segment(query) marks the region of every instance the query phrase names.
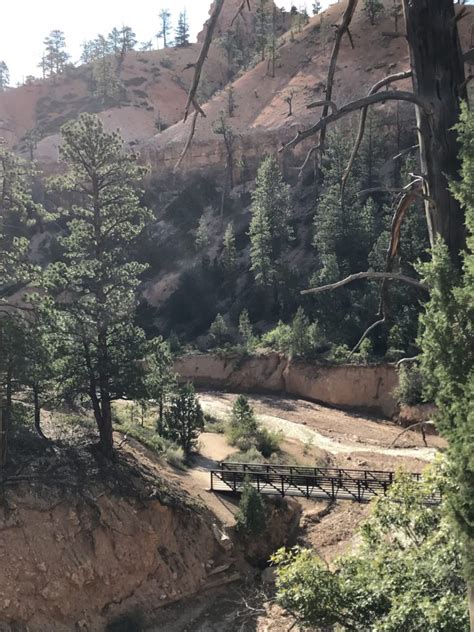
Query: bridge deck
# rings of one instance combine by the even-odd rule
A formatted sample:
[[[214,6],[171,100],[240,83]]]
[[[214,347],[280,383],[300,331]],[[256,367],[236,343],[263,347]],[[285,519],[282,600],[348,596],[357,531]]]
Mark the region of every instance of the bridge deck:
[[[245,482],[249,482],[262,494],[286,496],[296,496],[310,498],[320,498],[332,500],[350,500],[360,502],[369,502],[373,497],[385,495],[395,479],[395,473],[386,471],[307,467],[301,466],[284,466],[265,464],[242,464],[227,462],[219,463],[219,469],[210,470],[211,484],[211,490],[218,492],[241,493]],[[413,478],[420,480],[421,474],[412,474]],[[440,499],[431,499],[435,502]]]

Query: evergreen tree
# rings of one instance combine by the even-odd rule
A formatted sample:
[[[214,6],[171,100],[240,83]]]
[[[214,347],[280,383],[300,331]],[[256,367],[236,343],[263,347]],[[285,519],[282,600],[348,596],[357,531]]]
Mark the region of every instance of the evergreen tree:
[[[252,194],[252,218],[249,231],[251,246],[251,268],[259,285],[266,286],[272,285],[275,279],[276,268],[281,255],[293,235],[289,225],[290,199],[289,187],[284,182],[276,160],[271,156],[267,156],[261,164],[257,174],[255,190]]]
[[[121,31],[115,26],[108,35],[106,40],[109,52],[119,56],[121,49]]]
[[[236,137],[233,128],[229,124],[225,113],[221,111],[218,119],[213,126],[213,132],[217,135],[222,136],[224,143],[226,154],[226,190],[229,186],[232,190],[234,186],[234,150]]]
[[[222,315],[219,312],[210,327],[209,332],[215,343],[217,345],[224,343],[228,332],[228,328],[226,323]]]
[[[183,47],[189,45],[189,24],[185,8],[179,15],[177,28],[175,34],[175,45],[179,47]]]
[[[0,91],[4,90],[8,87],[10,80],[9,70],[7,65],[4,60],[0,61]]]
[[[474,295],[474,114],[465,106],[462,111],[461,120],[457,128],[460,136],[462,165],[460,182],[452,186],[456,197],[465,209],[468,235],[467,248],[463,255],[464,265],[461,273],[454,269],[446,245],[439,242],[434,249],[432,262],[423,267],[424,275],[431,288],[431,297],[421,321],[423,330],[420,341],[422,352],[421,368],[427,387],[426,395],[439,407],[436,421],[439,431],[449,442],[448,456],[453,485],[449,498],[453,516],[462,537],[466,564],[466,576],[470,586],[471,608],[474,602],[474,464],[472,456],[474,452],[474,409],[473,405],[474,389]]]
[[[252,327],[249,316],[248,310],[244,309],[241,313],[239,317],[239,332],[245,342],[245,345],[248,346],[250,345],[253,339],[253,332]]]
[[[64,250],[63,260],[49,265],[45,275],[45,285],[55,292],[60,332],[62,383],[63,395],[69,398],[82,393],[90,398],[100,436],[100,448],[105,455],[112,456],[113,444],[111,403],[113,399],[132,396],[142,388],[142,360],[146,352],[144,334],[134,323],[139,277],[146,267],[134,260],[134,244],[152,214],[141,206],[138,186],[147,169],[137,165],[135,155],[123,153],[123,141],[117,133],[107,133],[97,116],[84,114],[62,127],[61,157],[68,169],[66,175],[53,179],[51,186],[63,194],[64,201],[58,212],[59,220],[66,224],[65,234],[58,239]]]
[[[141,399],[154,400],[158,406],[157,432],[161,433],[164,426],[164,416],[165,406],[176,386],[176,376],[173,371],[173,355],[171,351],[169,343],[158,337],[149,343],[149,349],[146,362],[146,369],[145,390]]]
[[[252,438],[257,434],[258,426],[253,409],[248,400],[244,395],[239,395],[236,400],[232,408],[232,412],[230,422],[230,431],[233,436]]]
[[[265,54],[267,46],[269,30],[270,18],[267,6],[268,7],[269,0],[258,0],[257,7],[255,13],[255,31],[256,49],[260,56],[263,62],[265,59]]]
[[[232,223],[229,223],[226,229],[224,236],[223,241],[222,264],[225,271],[228,275],[232,275],[235,271],[237,262],[237,253],[235,243],[235,237]]]
[[[321,2],[319,1],[313,2],[312,9],[313,15],[317,15],[320,13],[321,9]]]
[[[92,77],[94,84],[94,93],[101,101],[103,105],[109,105],[119,102],[124,92],[124,87],[117,75],[116,63],[114,59],[111,55],[105,55],[97,56],[92,67]]]
[[[210,242],[209,234],[207,226],[207,222],[203,214],[199,220],[198,227],[196,232],[195,241],[195,246],[197,251],[202,253],[204,257]]]
[[[161,9],[159,15],[161,26],[159,31],[156,36],[159,39],[163,39],[163,48],[167,48],[169,44],[168,37],[171,30],[171,14],[169,9]]]
[[[364,8],[369,18],[371,25],[375,25],[377,16],[381,13],[384,9],[383,3],[379,0],[364,0]]]
[[[186,459],[190,456],[192,451],[197,447],[197,442],[199,435],[204,430],[204,416],[196,394],[192,385],[188,384],[179,389],[178,393],[172,397],[169,408],[165,414],[165,425],[163,431],[163,436],[176,443],[183,449]]]
[[[236,523],[237,531],[246,535],[256,536],[261,534],[265,530],[266,522],[266,515],[264,503],[261,496],[247,480],[244,484],[237,514],[236,515]]]
[[[403,14],[403,11],[402,6],[400,0],[392,0],[392,5],[390,11],[390,15],[394,20],[394,24],[395,32],[398,33],[398,27],[399,21]]]
[[[65,51],[66,43],[64,33],[59,30],[54,30],[44,39],[45,50],[44,57],[43,57],[47,74],[50,76],[61,73],[70,57],[70,55]]]

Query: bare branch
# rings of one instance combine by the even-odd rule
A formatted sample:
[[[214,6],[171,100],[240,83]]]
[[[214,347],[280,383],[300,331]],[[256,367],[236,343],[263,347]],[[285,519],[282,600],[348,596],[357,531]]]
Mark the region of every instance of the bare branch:
[[[184,121],[186,121],[189,115],[191,106],[196,100],[196,96],[204,63],[207,57],[212,40],[215,28],[225,0],[216,0],[213,11],[208,23],[205,39],[198,58],[195,65],[195,71],[193,81],[189,92],[184,114]]]
[[[338,56],[342,40],[344,33],[348,31],[350,25],[359,0],[349,0],[346,8],[343,14],[341,24],[337,28],[333,49],[331,55],[326,82],[326,98],[329,103],[332,99],[332,94]],[[324,124],[320,129],[320,148],[321,153],[324,153],[326,127]],[[329,106],[324,106],[322,114],[322,119],[324,119],[328,116]],[[349,33],[350,41],[353,49],[353,43],[352,38]]]
[[[303,173],[313,154],[320,149],[320,145],[318,144],[313,146],[312,146],[308,152],[304,161],[302,165],[301,166],[296,168],[299,172],[298,177],[301,178]]]
[[[191,145],[195,132],[197,120],[199,114],[198,110],[195,110],[192,120],[191,125],[190,133],[188,139],[184,148],[174,168],[174,171],[177,171],[181,165]]]
[[[231,28],[239,15],[242,15],[245,8],[245,5],[247,5],[249,11],[251,10],[250,1],[251,0],[242,0],[242,1],[236,13],[231,22]]]
[[[321,101],[316,101],[311,103],[307,105],[307,109],[312,109],[318,107],[326,106],[331,108],[332,112],[337,112],[338,108],[334,101],[326,100],[319,100]]]
[[[390,445],[389,448],[393,447],[400,438],[406,433],[412,430],[417,427],[419,427],[423,428],[426,426],[430,426],[435,427],[435,423],[433,421],[429,420],[427,421],[418,422],[414,424],[413,424],[406,428],[398,435],[397,436]],[[426,446],[426,440],[424,440]]]
[[[418,143],[416,144],[411,146],[403,150],[393,157],[392,160],[396,160],[400,159],[406,155],[407,154],[414,150],[419,149],[419,145]]]
[[[385,323],[386,319],[385,316],[379,320],[378,320],[368,327],[359,340],[348,356],[349,360],[358,350],[367,336],[377,327]]]
[[[412,92],[402,91],[387,91],[387,92],[370,95],[349,103],[340,108],[339,110],[319,120],[314,126],[303,131],[298,131],[297,135],[280,150],[280,152],[286,149],[297,145],[307,138],[312,136],[326,128],[327,125],[336,121],[353,112],[368,106],[393,100],[413,103],[428,112],[431,112],[426,102]]]
[[[425,291],[428,292],[429,290],[428,286],[418,280],[399,273],[385,272],[378,272],[369,271],[352,274],[340,281],[320,287],[307,289],[300,292],[302,295],[311,294],[315,294],[334,290],[356,281],[365,279],[374,280],[382,280],[387,279],[394,280],[406,283]]]
[[[341,196],[343,197],[346,184],[353,165],[363,139],[368,111],[368,106],[366,106],[362,109],[357,137],[352,150],[350,158],[342,179]],[[408,78],[412,75],[411,70],[390,75],[373,85],[368,94],[369,96],[378,92],[381,88],[394,82]]]

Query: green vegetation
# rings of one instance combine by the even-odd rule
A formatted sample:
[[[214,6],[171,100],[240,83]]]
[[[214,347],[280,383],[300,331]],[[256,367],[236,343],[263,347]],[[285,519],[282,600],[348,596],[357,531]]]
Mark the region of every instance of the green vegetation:
[[[177,444],[182,450],[186,459],[189,459],[192,452],[197,446],[197,440],[204,427],[204,416],[200,405],[192,385],[188,384],[178,389],[176,393],[172,395],[168,408],[165,413],[164,422],[161,434],[166,438]]]
[[[262,496],[257,491],[249,482],[245,482],[239,504],[239,508],[236,514],[236,525],[237,531],[245,535],[250,535],[255,536],[263,533],[266,525],[266,515],[264,502]]]
[[[453,485],[450,489],[449,502],[462,539],[466,565],[466,575],[471,585],[474,581],[474,441],[474,410],[473,406],[474,384],[474,271],[474,114],[464,106],[458,128],[462,148],[461,155],[462,162],[460,182],[453,186],[456,197],[465,209],[467,232],[467,248],[463,255],[463,267],[461,273],[454,268],[446,246],[440,240],[434,249],[432,262],[423,267],[423,273],[431,288],[430,300],[421,319],[422,329],[420,344],[422,349],[421,370],[426,385],[425,395],[437,405],[439,412],[436,418],[437,429],[449,442],[448,458]]]
[[[253,449],[257,450],[264,458],[268,458],[279,451],[279,446],[281,441],[281,437],[279,433],[272,432],[258,424],[253,410],[247,398],[240,394],[233,406],[231,417],[227,430],[227,437],[230,444],[238,447],[243,453],[247,453]]]
[[[446,504],[426,506],[425,497],[435,492],[446,491],[448,481],[441,465],[421,485],[407,475],[400,475],[386,497],[377,500],[371,515],[360,531],[361,544],[356,553],[340,557],[331,569],[312,551],[308,549],[281,550],[272,559],[277,568],[277,597],[282,606],[289,609],[303,626],[323,627],[337,625],[338,629],[352,631],[367,630],[393,632],[407,631],[459,632],[468,630],[468,617],[465,584],[462,577],[462,559],[447,511]]]

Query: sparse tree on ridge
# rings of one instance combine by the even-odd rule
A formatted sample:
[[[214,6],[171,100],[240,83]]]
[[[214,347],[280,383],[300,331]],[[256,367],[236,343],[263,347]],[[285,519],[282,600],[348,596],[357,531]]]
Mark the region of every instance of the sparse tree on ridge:
[[[186,9],[182,9],[184,10],[179,14],[178,23],[176,30],[175,39],[175,45],[179,47],[183,47],[189,45],[189,24]]]
[[[45,51],[41,64],[45,67],[44,74],[50,76],[61,73],[70,57],[70,56],[66,51],[66,42],[64,34],[61,30],[54,30],[44,39]]]
[[[4,60],[0,61],[0,91],[4,91],[6,87],[8,87],[10,80],[10,76],[8,67]]]
[[[171,30],[171,12],[167,9],[161,9],[159,15],[160,20],[161,24],[161,30],[156,35],[157,39],[163,39],[163,48],[168,48],[169,44],[168,36]]]
[[[383,3],[379,0],[364,0],[364,8],[369,18],[371,25],[375,25],[377,16],[381,13],[384,9]]]

